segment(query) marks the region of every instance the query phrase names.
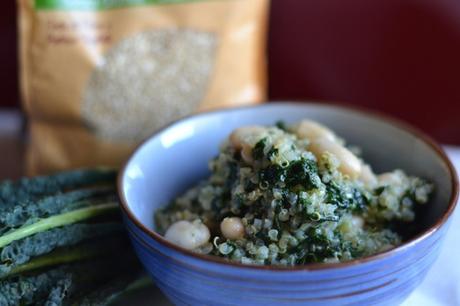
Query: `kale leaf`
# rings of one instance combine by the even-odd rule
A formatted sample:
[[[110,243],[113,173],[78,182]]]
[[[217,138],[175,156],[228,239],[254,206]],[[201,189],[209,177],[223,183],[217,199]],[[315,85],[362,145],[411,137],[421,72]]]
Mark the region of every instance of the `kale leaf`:
[[[0,253],[0,277],[8,273],[14,268],[21,264],[28,262],[31,258],[48,253],[59,247],[67,246],[71,246],[86,240],[101,237],[113,233],[121,233],[123,226],[119,223],[103,223],[99,224],[74,224],[38,233],[34,235],[21,240],[14,241],[2,249]]]
[[[49,176],[41,176],[30,178],[23,178],[17,181],[5,181],[0,184],[0,207],[13,207],[20,203],[35,200],[46,195],[54,194],[68,190],[82,187],[96,185],[105,183],[114,184],[116,179],[117,171],[105,168],[97,168],[93,169],[86,169],[63,172]]]
[[[291,162],[287,169],[286,180],[286,185],[291,188],[300,185],[306,188],[307,190],[313,188],[317,188],[320,186],[321,182],[318,175],[318,169],[315,161],[303,158],[296,161]]]
[[[26,223],[30,223],[37,219],[64,212],[90,205],[95,204],[94,198],[104,197],[104,201],[108,197],[114,200],[115,188],[111,186],[107,187],[91,188],[77,190],[45,197],[39,200],[30,202],[28,201],[21,203],[13,207],[0,208],[0,220],[1,232],[4,232],[8,229],[20,226]],[[87,200],[92,199],[91,202]]]
[[[267,137],[264,137],[256,143],[252,151],[252,156],[254,160],[260,160],[264,159],[265,156],[264,151],[268,141]]]

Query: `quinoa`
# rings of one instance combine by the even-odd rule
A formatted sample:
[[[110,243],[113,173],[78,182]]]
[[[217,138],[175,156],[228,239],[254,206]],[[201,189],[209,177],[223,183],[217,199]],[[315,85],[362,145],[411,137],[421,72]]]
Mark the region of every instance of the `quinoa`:
[[[116,141],[130,143],[138,142],[148,136],[156,130],[172,121],[189,114],[196,110],[204,98],[213,68],[215,50],[217,44],[215,34],[189,29],[167,28],[143,31],[127,37],[121,40],[116,44],[99,60],[98,64],[92,73],[83,96],[82,109],[82,115],[85,121],[98,137],[111,141]]]
[[[173,223],[182,220],[201,222],[209,228],[212,237],[193,251],[214,255],[245,264],[276,265],[295,265],[316,262],[341,262],[367,256],[393,248],[401,243],[402,238],[393,228],[396,223],[411,223],[415,220],[414,205],[427,203],[433,190],[432,184],[420,178],[406,175],[401,169],[376,176],[369,165],[345,147],[344,139],[333,137],[333,144],[350,153],[359,163],[358,177],[341,169],[347,161],[327,150],[314,150],[316,139],[301,137],[296,125],[279,124],[275,126],[250,128],[238,138],[238,132],[234,132],[221,146],[218,156],[209,162],[210,176],[174,200],[166,207],[156,212],[155,223],[159,233],[164,234]],[[244,227],[244,234],[236,239],[226,238],[219,226],[225,218],[236,218]],[[367,179],[363,174],[367,170]]]

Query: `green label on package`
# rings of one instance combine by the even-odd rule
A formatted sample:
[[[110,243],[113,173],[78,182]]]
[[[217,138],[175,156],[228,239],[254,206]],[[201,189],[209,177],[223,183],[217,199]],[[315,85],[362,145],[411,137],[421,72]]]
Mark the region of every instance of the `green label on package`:
[[[35,8],[38,10],[84,10],[88,11],[99,10],[103,10],[126,7],[132,6],[136,6],[156,4],[172,4],[192,2],[203,1],[201,0],[35,0]]]

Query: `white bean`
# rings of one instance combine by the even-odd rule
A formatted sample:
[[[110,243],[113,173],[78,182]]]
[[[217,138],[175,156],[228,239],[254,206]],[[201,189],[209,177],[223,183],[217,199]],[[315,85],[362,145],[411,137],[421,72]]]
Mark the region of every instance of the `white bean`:
[[[242,127],[236,129],[231,133],[230,138],[230,142],[234,148],[241,151],[241,156],[243,160],[250,164],[253,162],[252,153],[252,149],[256,142],[261,138],[260,136],[264,133],[266,129],[262,126],[248,126]]]
[[[207,226],[205,225],[199,220],[192,222],[182,220],[174,223],[168,228],[165,234],[165,238],[171,242],[186,249],[192,250],[197,248],[205,244],[209,241],[210,237],[210,232]]]
[[[353,179],[355,179],[359,177],[361,173],[361,162],[353,153],[343,146],[337,143],[324,138],[320,138],[322,139],[317,139],[311,142],[309,148],[314,155],[319,159],[326,151],[333,155],[338,159],[340,163],[339,167],[339,171]]]
[[[369,186],[373,186],[377,185],[377,178],[372,169],[369,165],[365,164],[363,164],[361,169],[361,173],[359,177],[360,180],[365,184]]]
[[[311,141],[318,139],[327,139],[331,141],[336,141],[336,136],[334,132],[325,126],[317,122],[310,120],[305,119],[294,125],[293,130],[296,135],[301,139],[307,139]]]
[[[377,177],[379,185],[398,185],[402,183],[403,181],[402,177],[401,176],[398,172],[388,172],[378,175],[378,177]]]
[[[253,160],[254,162],[252,155],[252,146],[248,144],[243,144],[243,146],[241,150],[241,156],[244,161],[249,164],[252,164]]]
[[[220,227],[222,233],[225,238],[234,240],[243,238],[245,233],[244,225],[243,224],[241,219],[237,217],[227,217],[221,222]]]
[[[258,137],[261,134],[266,130],[263,126],[253,125],[255,126],[247,126],[238,128],[233,131],[230,136],[230,141],[233,146],[237,149],[241,149],[242,148],[244,143],[252,143],[254,137]]]

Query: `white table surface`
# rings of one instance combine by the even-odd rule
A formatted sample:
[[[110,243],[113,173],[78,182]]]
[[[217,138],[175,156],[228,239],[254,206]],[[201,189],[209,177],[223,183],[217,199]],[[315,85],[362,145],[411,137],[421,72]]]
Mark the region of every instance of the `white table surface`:
[[[449,230],[445,238],[441,252],[439,257],[422,283],[401,306],[451,306],[460,305],[460,209],[457,207],[452,217],[452,222]],[[447,146],[445,148],[456,167],[460,174],[460,148]]]
[[[401,306],[460,306],[460,207],[454,213],[450,229],[446,236],[440,256],[435,263],[422,283]],[[4,157],[0,159],[0,178],[18,177],[22,171],[24,144],[20,133],[21,127],[21,121],[18,112],[0,111],[0,151]],[[135,292],[119,300],[115,305],[134,305],[138,306],[157,305],[162,306],[171,305],[160,291],[156,287],[152,286],[151,287]],[[445,146],[446,151],[454,163],[460,173],[460,147]]]

